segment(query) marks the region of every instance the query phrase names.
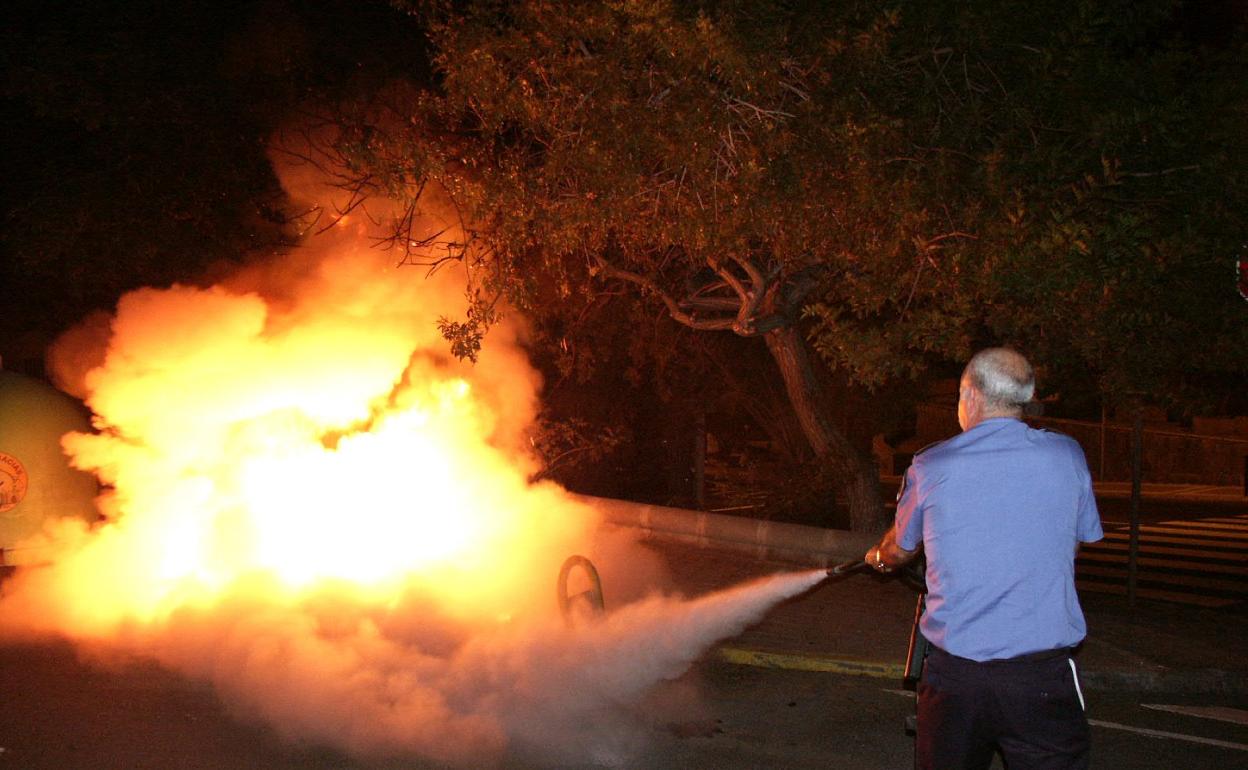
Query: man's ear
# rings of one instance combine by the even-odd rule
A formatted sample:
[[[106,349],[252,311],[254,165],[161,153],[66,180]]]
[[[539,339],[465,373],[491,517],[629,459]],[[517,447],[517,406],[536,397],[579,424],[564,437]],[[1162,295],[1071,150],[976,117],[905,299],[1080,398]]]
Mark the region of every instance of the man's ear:
[[[967,409],[968,417],[976,420],[981,417],[983,413],[984,399],[983,394],[976,388],[972,387],[968,389]]]

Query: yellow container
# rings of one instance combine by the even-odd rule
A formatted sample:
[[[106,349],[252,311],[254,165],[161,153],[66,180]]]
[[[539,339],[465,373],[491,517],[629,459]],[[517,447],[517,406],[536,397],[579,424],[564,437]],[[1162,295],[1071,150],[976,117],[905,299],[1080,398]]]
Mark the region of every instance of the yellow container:
[[[52,387],[37,380],[14,373],[0,371],[0,564],[22,564],[41,560],[38,555],[21,546],[22,541],[38,532],[47,518],[71,516],[94,522],[99,516],[93,501],[100,490],[95,476],[72,468],[60,445],[61,436],[72,431],[91,431],[87,411],[80,403]]]

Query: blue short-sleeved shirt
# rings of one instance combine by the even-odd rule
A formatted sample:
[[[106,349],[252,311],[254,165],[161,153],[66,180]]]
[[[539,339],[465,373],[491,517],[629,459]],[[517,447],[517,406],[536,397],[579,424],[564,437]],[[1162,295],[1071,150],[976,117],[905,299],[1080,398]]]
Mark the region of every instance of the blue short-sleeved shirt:
[[[931,643],[952,654],[981,661],[1076,645],[1086,636],[1086,625],[1075,589],[1074,560],[1078,542],[1098,541],[1103,534],[1084,453],[1069,436],[1031,428],[1019,419],[1004,417],[985,420],[967,431],[918,453],[906,475],[895,518],[898,546],[912,551],[922,543],[926,552],[928,595],[920,630]]]

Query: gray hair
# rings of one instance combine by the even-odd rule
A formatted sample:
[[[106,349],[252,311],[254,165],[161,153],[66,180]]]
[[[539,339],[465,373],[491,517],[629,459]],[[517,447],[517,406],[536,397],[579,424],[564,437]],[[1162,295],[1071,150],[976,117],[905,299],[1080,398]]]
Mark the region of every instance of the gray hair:
[[[988,406],[999,409],[1017,409],[1031,401],[1035,391],[1034,371],[1027,359],[1010,348],[999,347],[981,350],[972,357],[964,370],[963,377],[982,393]]]

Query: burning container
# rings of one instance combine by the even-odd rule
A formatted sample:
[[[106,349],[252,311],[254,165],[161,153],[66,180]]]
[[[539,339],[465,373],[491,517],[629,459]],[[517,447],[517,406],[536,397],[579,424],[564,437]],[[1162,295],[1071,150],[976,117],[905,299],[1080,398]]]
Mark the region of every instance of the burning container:
[[[47,518],[71,515],[91,522],[99,517],[93,502],[99,489],[94,476],[71,468],[60,444],[61,436],[72,431],[90,431],[90,424],[81,405],[59,391],[34,379],[13,373],[0,371],[0,565],[23,564],[38,560],[38,554],[17,546],[20,541],[38,532]]]

